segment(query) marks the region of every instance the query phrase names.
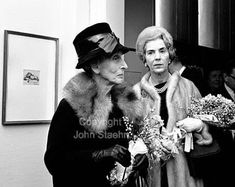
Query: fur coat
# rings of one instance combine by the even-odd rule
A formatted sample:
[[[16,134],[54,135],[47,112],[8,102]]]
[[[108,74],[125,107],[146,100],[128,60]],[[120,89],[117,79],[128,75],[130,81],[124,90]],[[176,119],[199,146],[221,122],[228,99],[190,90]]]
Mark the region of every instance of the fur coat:
[[[189,106],[191,97],[195,97],[197,98],[201,97],[200,93],[193,83],[189,80],[182,77],[177,73],[174,73],[170,78],[166,95],[166,102],[168,114],[168,120],[166,126],[168,132],[172,131],[177,121],[183,119],[187,117],[187,109]],[[189,169],[186,157],[184,152],[180,152],[175,158],[168,161],[166,165],[167,170],[168,186],[171,187],[198,187],[203,186],[202,180],[197,180],[190,175]],[[135,85],[134,88],[139,98],[144,103],[146,114],[153,108],[155,108],[155,111],[158,115],[160,112],[160,104],[161,99],[159,95],[153,86],[149,83],[150,73],[150,72],[144,75],[140,82]],[[160,164],[156,162],[156,164],[151,171],[150,176],[150,187],[161,187],[161,171]]]
[[[130,120],[137,121],[142,117],[142,106],[132,88],[125,85],[119,85],[113,86],[110,92],[110,98],[104,96],[104,91],[97,86],[96,82],[84,73],[79,73],[70,80],[66,85],[64,89],[64,97],[61,101],[54,115],[50,125],[46,151],[44,160],[49,172],[52,174],[54,186],[76,186],[100,186],[104,187],[109,186],[109,184],[106,177],[114,166],[114,161],[111,159],[102,160],[101,162],[95,162],[91,155],[94,151],[107,149],[118,144],[128,148],[128,141],[126,136],[126,127],[122,117],[127,116]]]
[[[84,73],[81,73],[72,78],[66,85],[64,88],[64,96],[69,103],[76,112],[77,118],[90,119],[91,121],[91,125],[86,127],[92,131],[99,132],[104,130],[108,127],[103,123],[93,124],[92,122],[102,122],[107,121],[109,114],[112,110],[113,104],[110,100],[104,97],[103,90],[100,90],[94,80],[89,77]],[[123,112],[125,117],[126,116],[131,120],[137,120],[142,117],[143,113],[142,112],[142,105],[137,98],[136,94],[131,87],[128,87],[125,83],[120,85],[115,85],[111,90],[111,96],[118,106]]]

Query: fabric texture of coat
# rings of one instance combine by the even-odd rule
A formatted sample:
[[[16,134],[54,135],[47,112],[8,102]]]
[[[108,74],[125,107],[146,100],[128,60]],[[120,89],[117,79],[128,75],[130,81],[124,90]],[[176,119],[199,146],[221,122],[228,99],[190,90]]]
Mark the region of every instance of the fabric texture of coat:
[[[166,96],[166,104],[168,112],[168,120],[166,123],[166,128],[168,132],[171,132],[175,126],[177,121],[183,119],[187,117],[187,110],[189,106],[192,97],[198,98],[202,97],[196,87],[191,81],[180,76],[178,72],[174,72],[170,77],[167,91]],[[180,153],[176,155],[176,157],[170,160],[166,163],[168,183],[168,187],[200,187],[204,185],[201,179],[196,179],[190,175],[189,169],[186,156],[184,152],[180,150]],[[135,85],[134,89],[137,93],[138,97],[141,99],[144,104],[146,113],[148,113],[153,107],[159,115],[161,99],[154,86],[149,83],[150,73],[149,71],[148,73],[144,75],[140,82]],[[151,170],[150,175],[150,187],[161,187],[161,170],[160,163],[156,163]]]
[[[47,147],[44,159],[47,168],[51,174],[53,179],[53,183],[55,187],[62,186],[84,186],[88,187],[93,186],[100,186],[104,187],[109,186],[109,184],[106,177],[114,166],[114,161],[111,159],[106,159],[96,163],[92,157],[92,153],[97,150],[107,149],[117,144],[119,144],[127,148],[128,146],[128,141],[126,135],[126,128],[122,118],[123,116],[127,116],[132,120],[138,120],[142,111],[141,106],[132,88],[122,85],[113,86],[110,92],[110,96],[111,101],[103,96],[102,90],[99,90],[98,87],[94,81],[84,73],[79,73],[70,80],[66,85],[64,89],[65,94],[58,107],[54,115],[49,128]]]

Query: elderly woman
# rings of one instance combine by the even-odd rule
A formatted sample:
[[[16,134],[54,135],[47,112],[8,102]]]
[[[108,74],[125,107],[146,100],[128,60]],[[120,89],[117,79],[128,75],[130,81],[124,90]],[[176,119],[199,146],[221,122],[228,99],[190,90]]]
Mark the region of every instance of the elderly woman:
[[[62,186],[84,186],[89,187],[97,186],[108,187],[110,184],[107,177],[114,166],[115,162],[118,162],[125,167],[131,165],[131,156],[128,150],[128,138],[126,132],[126,127],[123,119],[124,115],[134,122],[139,120],[142,112],[140,103],[137,98],[133,90],[122,84],[124,80],[124,70],[128,67],[123,58],[124,54],[132,49],[125,47],[119,43],[119,39],[115,36],[110,27],[107,23],[98,23],[87,28],[77,35],[73,43],[79,58],[76,68],[78,69],[82,68],[84,71],[74,76],[64,87],[64,97],[61,101],[52,119],[49,131],[48,138],[47,147],[44,160],[47,168],[53,177],[53,183],[55,187]],[[136,170],[143,162],[136,162],[143,159],[139,157],[135,161],[133,166]]]
[[[190,99],[193,97],[197,98],[201,97],[199,91],[191,81],[180,76],[180,75],[177,71],[171,75],[168,70],[168,66],[176,56],[172,36],[164,28],[153,26],[151,26],[144,29],[139,35],[137,39],[136,46],[137,53],[144,64],[149,70],[143,77],[140,82],[135,85],[134,88],[138,96],[144,104],[146,114],[154,110],[164,121],[165,126],[168,133],[171,133],[176,126],[183,128],[188,132],[195,132],[199,138],[196,143],[202,145],[212,143],[212,138],[208,132],[206,124],[204,124],[200,119],[187,118],[187,109],[190,103]],[[180,151],[174,158],[167,161],[167,163],[162,166],[161,162],[154,164],[150,172],[150,187],[196,187],[203,186],[203,182],[201,179],[197,179],[190,175],[189,166],[184,152]]]

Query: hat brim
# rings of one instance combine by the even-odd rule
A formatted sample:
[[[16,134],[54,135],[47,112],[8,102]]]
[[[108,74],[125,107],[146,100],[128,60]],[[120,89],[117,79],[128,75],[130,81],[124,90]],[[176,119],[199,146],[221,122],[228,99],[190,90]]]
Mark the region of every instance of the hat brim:
[[[113,51],[110,53],[106,53],[103,49],[99,48],[98,48],[95,50],[91,51],[86,55],[78,59],[78,64],[77,62],[76,69],[78,69],[83,68],[84,64],[88,61],[96,57],[103,55],[109,54],[113,54],[119,52],[123,53],[121,54],[125,54],[130,51],[136,52],[134,51],[137,51],[133,48],[126,47],[122,45],[119,42],[115,47]]]
[[[122,45],[121,45],[119,42],[115,48],[112,53],[121,52],[123,54],[124,54],[130,51],[134,51],[135,53],[135,49],[133,48],[126,47]]]

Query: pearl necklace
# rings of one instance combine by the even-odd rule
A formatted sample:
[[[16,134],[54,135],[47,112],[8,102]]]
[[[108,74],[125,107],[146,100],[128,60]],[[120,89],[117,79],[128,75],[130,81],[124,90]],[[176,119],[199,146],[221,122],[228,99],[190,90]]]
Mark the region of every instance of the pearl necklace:
[[[164,85],[164,86],[160,88],[156,88],[153,82],[151,76],[150,78],[150,82],[154,87],[157,92],[160,93],[164,92],[168,87],[170,75],[169,73],[169,77],[167,81]]]
[[[168,82],[166,82],[163,87],[159,88],[154,87],[156,88],[155,89],[158,93],[162,93],[163,92],[168,88]]]

